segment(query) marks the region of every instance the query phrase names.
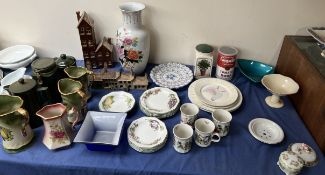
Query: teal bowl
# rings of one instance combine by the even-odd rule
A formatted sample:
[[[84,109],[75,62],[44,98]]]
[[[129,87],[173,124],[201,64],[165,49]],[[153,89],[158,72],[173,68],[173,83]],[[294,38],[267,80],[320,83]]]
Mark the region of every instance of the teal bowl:
[[[250,80],[256,83],[262,82],[261,81],[261,80],[265,75],[272,74],[274,71],[274,67],[257,61],[241,59],[237,59],[238,66],[240,70],[240,72]]]

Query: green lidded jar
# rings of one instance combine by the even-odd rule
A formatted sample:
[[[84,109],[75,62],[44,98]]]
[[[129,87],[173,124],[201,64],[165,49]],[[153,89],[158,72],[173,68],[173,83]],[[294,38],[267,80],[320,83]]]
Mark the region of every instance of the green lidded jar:
[[[58,72],[60,79],[64,78],[68,78],[68,77],[64,71],[65,68],[72,66],[76,66],[76,60],[75,58],[71,56],[67,56],[66,54],[61,54],[59,58],[55,58],[57,59],[55,61],[58,68]]]
[[[23,103],[23,108],[27,110],[29,112],[30,120],[30,124],[32,128],[36,128],[42,125],[42,120],[38,117],[37,117],[35,113],[41,108],[41,105],[39,99],[35,100],[35,97],[38,97],[37,90],[37,84],[35,80],[31,79],[24,79],[22,78],[17,81],[9,86],[9,90],[11,94],[17,96],[21,97],[24,102]]]

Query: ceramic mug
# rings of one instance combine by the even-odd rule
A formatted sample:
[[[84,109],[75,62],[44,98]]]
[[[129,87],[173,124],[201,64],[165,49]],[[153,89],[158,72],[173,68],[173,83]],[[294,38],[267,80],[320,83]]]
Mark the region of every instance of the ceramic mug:
[[[182,124],[182,123],[174,126],[173,131],[174,138],[173,142],[173,146],[176,151],[180,153],[186,153],[190,151],[192,142],[193,130],[191,126],[187,124]]]
[[[212,112],[212,118],[216,128],[217,133],[222,137],[227,135],[229,131],[230,125],[232,118],[232,117],[231,113],[223,109],[217,109]]]
[[[221,137],[218,133],[214,132],[215,128],[215,127],[214,123],[210,120],[205,118],[201,118],[195,121],[195,132],[194,134],[195,138],[195,142],[198,146],[202,147],[206,147],[210,146],[211,142],[219,142],[221,138]],[[214,139],[213,137],[217,135],[218,139]]]
[[[187,124],[191,126],[193,126],[194,123],[196,119],[199,112],[199,110],[198,106],[192,103],[187,103],[183,104],[180,108],[181,114],[181,123]]]

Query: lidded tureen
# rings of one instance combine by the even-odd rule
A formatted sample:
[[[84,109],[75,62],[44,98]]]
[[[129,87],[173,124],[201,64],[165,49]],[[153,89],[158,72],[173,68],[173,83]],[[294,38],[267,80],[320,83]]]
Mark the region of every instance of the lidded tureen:
[[[288,150],[289,151],[291,151],[298,155],[304,162],[304,166],[309,167],[315,166],[318,162],[318,158],[316,152],[308,145],[304,143],[296,143],[289,145]]]
[[[304,166],[304,162],[302,158],[301,158],[295,153],[291,151],[285,151],[280,154],[278,163],[277,163],[282,171],[287,175],[295,175],[299,173],[303,167]]]

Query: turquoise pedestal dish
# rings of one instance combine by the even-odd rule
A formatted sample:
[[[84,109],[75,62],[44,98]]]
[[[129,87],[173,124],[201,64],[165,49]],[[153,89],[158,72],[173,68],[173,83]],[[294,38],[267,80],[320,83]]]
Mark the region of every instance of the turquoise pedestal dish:
[[[237,59],[238,66],[240,70],[241,73],[249,79],[254,82],[257,83],[261,82],[261,80],[265,75],[272,74],[274,71],[274,67],[257,61],[251,60],[241,59]]]

